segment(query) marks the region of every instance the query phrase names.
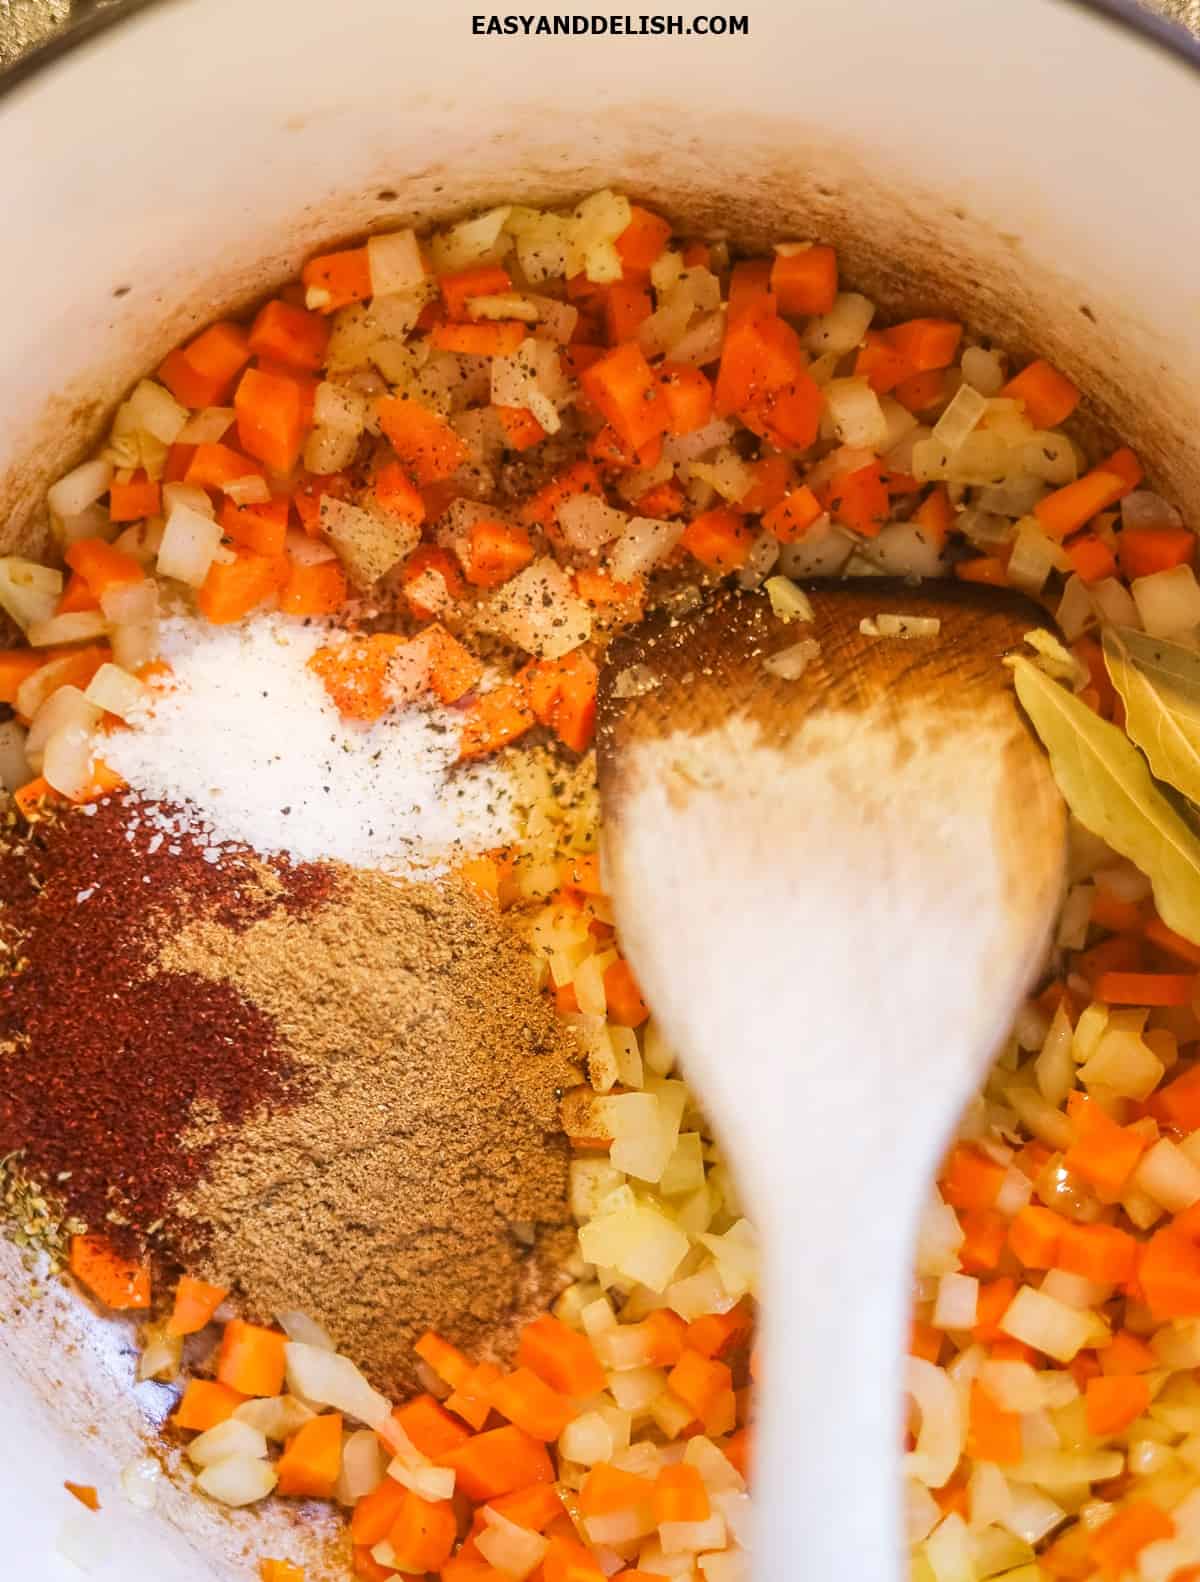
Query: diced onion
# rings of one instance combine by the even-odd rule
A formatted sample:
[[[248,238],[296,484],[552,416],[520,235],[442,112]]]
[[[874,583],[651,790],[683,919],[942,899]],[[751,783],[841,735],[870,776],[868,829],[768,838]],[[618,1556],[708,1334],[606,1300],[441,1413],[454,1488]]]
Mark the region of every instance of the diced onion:
[[[459,223],[446,231],[435,233],[430,243],[432,258],[438,272],[458,271],[480,262],[496,260],[511,244],[511,238],[505,234],[505,226],[512,211],[512,205],[504,205]]]
[[[488,1562],[498,1570],[520,1582],[542,1563],[548,1548],[548,1541],[537,1532],[517,1524],[486,1505],[481,1509],[486,1528],[476,1536],[476,1546]]]
[[[1115,578],[1107,578],[1090,585],[1087,590],[1097,614],[1103,622],[1134,627],[1140,629],[1142,621],[1139,609],[1129,589]]]
[[[254,1503],[268,1496],[276,1487],[277,1477],[275,1469],[268,1461],[248,1456],[232,1456],[204,1469],[196,1480],[201,1490],[219,1502],[232,1507],[240,1507]]]
[[[1060,1362],[1067,1363],[1093,1338],[1093,1328],[1087,1316],[1029,1286],[1020,1287],[999,1322],[999,1327],[1008,1335],[1027,1344]]]
[[[145,684],[118,665],[106,663],[99,668],[86,689],[84,697],[99,709],[117,716],[123,720],[128,720],[144,706],[151,693]]]
[[[361,1429],[347,1436],[343,1445],[341,1465],[335,1495],[337,1503],[350,1508],[360,1499],[373,1492],[381,1483],[385,1474],[384,1455],[377,1435],[369,1429]]]
[[[348,1358],[304,1342],[289,1341],[285,1349],[289,1387],[295,1393],[312,1402],[332,1407],[376,1430],[390,1416],[391,1407],[387,1399],[372,1388],[359,1370]]]
[[[106,1567],[112,1555],[113,1541],[111,1532],[98,1524],[94,1513],[80,1510],[65,1518],[60,1525],[55,1546],[57,1552],[81,1572],[90,1573]]]
[[[439,1467],[429,1464],[413,1466],[398,1458],[389,1465],[388,1475],[426,1501],[435,1502],[452,1499],[455,1491],[456,1475],[454,1469]]]
[[[837,436],[843,443],[876,451],[887,448],[888,424],[878,397],[865,378],[834,378],[825,386],[826,408]]]
[[[172,578],[198,588],[204,583],[221,542],[221,530],[216,522],[185,505],[174,506],[167,519],[156,562],[159,575]]]
[[[558,511],[558,524],[569,546],[584,553],[594,554],[620,535],[628,525],[630,519],[626,514],[610,506],[598,496],[584,493],[574,496],[564,501]]]
[[[958,1250],[965,1238],[953,1208],[945,1203],[935,1188],[919,1223],[916,1253],[916,1272],[918,1276],[937,1276],[958,1270]]]
[[[558,407],[566,402],[569,393],[555,344],[528,336],[514,353],[491,359],[490,399],[496,405],[528,408],[548,434],[557,433],[561,425]]]
[[[275,1314],[276,1321],[290,1340],[330,1352],[336,1352],[336,1345],[323,1326],[301,1311],[291,1310]]]
[[[575,595],[568,574],[550,557],[541,557],[496,591],[487,603],[487,615],[495,630],[519,647],[539,658],[552,659],[561,657],[589,639],[593,627],[590,608]],[[614,569],[614,576],[624,577]]]
[[[918,577],[938,577],[945,574],[945,567],[938,544],[916,521],[888,523],[874,539],[864,541],[858,548],[860,554],[865,556],[884,573],[891,576]]]
[[[320,525],[336,549],[350,578],[358,587],[369,588],[411,552],[420,540],[420,528],[397,517],[368,510],[325,494],[320,501]]]
[[[905,1363],[905,1390],[912,1397],[921,1418],[915,1448],[904,1456],[904,1473],[932,1489],[941,1488],[949,1480],[961,1456],[965,1439],[965,1426],[957,1392],[947,1372],[926,1360],[909,1356]]]
[[[968,436],[975,428],[987,408],[987,402],[984,396],[969,383],[963,383],[932,429],[931,439],[952,455],[958,451]]]
[[[833,309],[827,314],[814,317],[807,326],[802,338],[807,349],[819,354],[830,352],[842,354],[852,351],[862,344],[875,312],[875,306],[864,296],[854,293],[841,293],[836,297]]]
[[[1200,623],[1200,586],[1190,565],[1182,565],[1132,581],[1131,591],[1143,627],[1149,635],[1157,637],[1177,637],[1190,632]]]
[[[942,1275],[939,1281],[932,1322],[943,1330],[969,1330],[975,1326],[979,1287],[979,1281],[973,1277],[952,1272]]]
[[[267,1439],[281,1443],[288,1439],[317,1414],[311,1407],[290,1393],[279,1396],[253,1399],[244,1402],[235,1409],[233,1416],[264,1434]]]
[[[328,544],[299,530],[289,530],[286,536],[285,547],[289,557],[296,565],[309,566],[328,563],[337,559],[336,551]]]
[[[0,785],[10,792],[17,790],[34,776],[27,758],[25,744],[26,730],[19,722],[11,719],[0,723]]]
[[[183,1341],[181,1337],[168,1334],[164,1324],[151,1326],[144,1334],[141,1351],[138,1359],[137,1376],[140,1381],[155,1379],[165,1382],[173,1381],[178,1375],[182,1358]]]
[[[1005,381],[1004,367],[997,353],[980,347],[969,347],[962,354],[960,365],[964,381],[985,397],[997,396]]]
[[[761,665],[767,673],[788,681],[799,680],[814,659],[820,656],[820,644],[815,639],[806,639],[764,658]]]
[[[188,1459],[198,1468],[208,1467],[235,1456],[260,1458],[267,1456],[267,1442],[263,1433],[235,1417],[230,1417],[194,1438],[185,1449]]]
[[[1153,492],[1139,489],[1127,494],[1120,502],[1122,524],[1125,529],[1157,528],[1178,528],[1184,525],[1181,512],[1174,506]]]
[[[209,407],[192,413],[177,437],[177,442],[183,444],[212,444],[220,442],[234,422],[235,410],[230,407]]]
[[[1133,1186],[1147,1194],[1172,1214],[1178,1214],[1200,1200],[1200,1168],[1169,1138],[1160,1138],[1142,1157],[1133,1175]]]
[[[1078,474],[1078,462],[1074,448],[1067,436],[1052,431],[1036,433],[1019,448],[1019,473],[1030,474],[1048,484],[1057,487],[1074,481]]]
[[[669,349],[672,361],[687,363],[694,366],[702,367],[716,360],[720,355],[724,339],[726,316],[724,310],[717,310],[697,320]]]
[[[156,658],[158,654],[158,629],[156,621],[122,624],[114,627],[110,639],[114,661],[126,670],[135,671]]]
[[[587,1261],[614,1269],[657,1292],[665,1291],[690,1246],[689,1238],[663,1213],[648,1203],[635,1203],[614,1213],[598,1216],[580,1229],[579,1236],[581,1251]]]
[[[777,576],[768,579],[764,585],[775,617],[785,622],[798,621],[804,623],[815,621],[815,613],[807,594],[787,577]]]
[[[411,293],[425,284],[425,270],[415,232],[411,228],[400,231],[369,237],[367,243],[367,259],[372,295],[378,297]]]
[[[94,779],[92,741],[90,732],[74,726],[57,731],[47,740],[42,757],[42,776],[57,792],[71,800],[78,800],[85,796]]]
[[[114,473],[113,463],[100,459],[84,461],[49,488],[47,498],[50,509],[60,518],[71,518],[83,512],[109,490]]]
[[[514,292],[482,295],[469,298],[467,302],[468,315],[472,320],[517,321],[535,325],[539,319],[539,309],[536,302],[528,296]]]
[[[165,387],[155,381],[143,379],[135,387],[125,406],[132,427],[151,436],[162,445],[167,446],[177,442],[189,418],[188,410],[175,399]]]
[[[101,609],[107,621],[115,625],[140,624],[155,620],[158,614],[158,590],[156,582],[148,577],[139,582],[118,584],[106,589],[100,598]]]
[[[32,561],[13,556],[0,558],[0,605],[18,626],[25,630],[36,624],[47,622],[53,617],[63,584],[62,573]]]
[[[1046,1495],[1033,1488],[1014,1485],[1009,1510],[1000,1520],[999,1525],[1027,1544],[1037,1544],[1066,1519],[1066,1512]]]
[[[701,1550],[714,1551],[722,1549],[726,1543],[726,1531],[723,1517],[714,1510],[706,1520],[690,1522],[662,1522],[659,1527],[660,1541],[665,1554],[698,1554]]]
[[[779,568],[785,575],[795,578],[836,576],[847,563],[854,547],[852,539],[825,515],[812,524],[798,541],[781,546]]]
[[[163,1473],[160,1464],[151,1456],[142,1456],[131,1461],[122,1468],[119,1481],[123,1496],[136,1509],[150,1511],[156,1506]]]
[[[31,623],[27,630],[27,637],[31,647],[43,647],[70,644],[89,641],[104,634],[108,628],[108,622],[102,611],[88,610],[55,615],[46,620]]]

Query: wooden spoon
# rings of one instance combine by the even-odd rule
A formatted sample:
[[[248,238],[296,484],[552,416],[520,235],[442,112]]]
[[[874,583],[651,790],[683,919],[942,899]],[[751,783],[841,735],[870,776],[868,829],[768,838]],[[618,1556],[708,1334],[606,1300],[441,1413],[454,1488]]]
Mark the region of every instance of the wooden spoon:
[[[754,1582],[887,1582],[902,1575],[902,1406],[914,1232],[942,1149],[1042,962],[1063,882],[1066,816],[1044,757],[1019,712],[1003,657],[1047,617],[1026,599],[993,591],[872,580],[807,586],[814,622],[781,622],[764,595],[723,594],[693,615],[656,618],[613,647],[601,680],[599,743],[605,870],[624,947],[654,1010],[727,1146],[764,1249],[763,1374],[754,1476],[758,1521]],[[940,618],[938,635],[910,640],[862,636],[859,622],[883,612]],[[772,675],[762,661],[808,637],[821,651],[797,680]]]

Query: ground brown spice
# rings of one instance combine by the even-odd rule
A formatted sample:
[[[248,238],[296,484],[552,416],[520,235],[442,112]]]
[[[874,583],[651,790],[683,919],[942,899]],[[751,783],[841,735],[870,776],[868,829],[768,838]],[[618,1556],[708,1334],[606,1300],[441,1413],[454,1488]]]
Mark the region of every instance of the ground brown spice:
[[[557,1094],[580,1080],[572,1040],[534,984],[526,951],[489,908],[456,882],[414,883],[345,869],[331,903],[299,920],[280,912],[235,932],[208,918],[185,927],[160,950],[160,967],[223,982],[269,1016],[289,1048],[310,1095],[284,1114],[266,1110],[235,1128],[218,1118],[192,1128],[185,1141],[206,1149],[207,1177],[171,1207],[197,1272],[234,1288],[257,1317],[299,1308],[320,1322],[382,1389],[397,1390],[414,1382],[413,1339],[432,1326],[475,1354],[505,1354],[507,1337],[566,1283],[560,1268],[575,1244],[567,1203],[568,1152],[558,1124]]]

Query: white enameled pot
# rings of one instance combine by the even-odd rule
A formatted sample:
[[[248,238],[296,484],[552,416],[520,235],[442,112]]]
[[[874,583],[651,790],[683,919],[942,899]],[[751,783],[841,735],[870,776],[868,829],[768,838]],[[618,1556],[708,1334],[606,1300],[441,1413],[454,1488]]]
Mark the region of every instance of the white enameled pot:
[[[46,484],[85,450],[125,387],[190,330],[290,275],[313,248],[372,228],[426,221],[504,199],[562,201],[610,183],[662,208],[688,230],[753,242],[808,236],[836,243],[848,278],[895,309],[955,312],[1019,352],[1037,348],[1086,389],[1090,416],[1135,444],[1155,481],[1194,514],[1200,509],[1200,287],[1200,58],[1180,34],[1114,6],[1054,0],[730,0],[749,20],[749,36],[486,36],[472,27],[483,1],[163,0],[95,20],[78,40],[25,68],[0,97],[0,521],[6,546],[39,541]],[[0,1512],[7,1576],[49,1580],[79,1575],[54,1549],[61,1519],[76,1510],[87,1550],[109,1537],[116,1553],[95,1574],[142,1582],[253,1577],[258,1554],[310,1557],[310,1582],[345,1573],[309,1524],[293,1531],[286,1514],[226,1516],[168,1484],[153,1515],[122,1502],[116,1474],[142,1450],[166,1404],[161,1386],[131,1387],[132,1347],[121,1326],[94,1322],[69,1295],[23,1305],[27,1279],[9,1248],[0,1246]],[[757,1477],[763,1514],[756,1582],[783,1582],[797,1574],[798,1534],[820,1528],[846,1582],[887,1582],[892,1572],[896,1414],[884,1401],[875,1420],[846,1424],[828,1440],[835,1493],[820,1496],[791,1477],[787,1436],[802,1433],[801,1402],[762,1447]],[[768,1295],[772,1389],[785,1389],[786,1313],[771,1313]],[[64,1477],[99,1487],[104,1510],[90,1518],[61,1491]],[[847,1348],[830,1369],[852,1367],[858,1315],[847,1315]],[[884,1312],[899,1323],[907,1293],[880,1293]],[[795,1235],[820,1205],[786,1204]],[[804,1116],[779,1118],[802,1148]]]

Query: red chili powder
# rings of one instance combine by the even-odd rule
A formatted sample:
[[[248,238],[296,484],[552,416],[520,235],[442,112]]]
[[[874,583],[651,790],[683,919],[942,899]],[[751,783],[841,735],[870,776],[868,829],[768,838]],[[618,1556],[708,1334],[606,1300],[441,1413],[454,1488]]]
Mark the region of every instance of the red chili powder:
[[[158,940],[184,917],[211,915],[232,928],[244,927],[281,905],[298,912],[320,905],[334,889],[333,870],[317,865],[270,864],[283,889],[269,896],[262,885],[263,862],[247,851],[223,848],[215,863],[195,839],[162,833],[132,798],[122,798],[9,832],[0,842],[0,930],[11,972],[0,984],[0,1156],[19,1150],[26,1173],[60,1197],[68,1211],[130,1246],[165,1219],[172,1196],[198,1179],[206,1167],[206,1150],[185,1150],[179,1139],[195,1107],[235,1125],[263,1102],[284,1106],[303,1096],[291,1059],[273,1021],[228,985],[191,974],[159,972],[152,967]]]

